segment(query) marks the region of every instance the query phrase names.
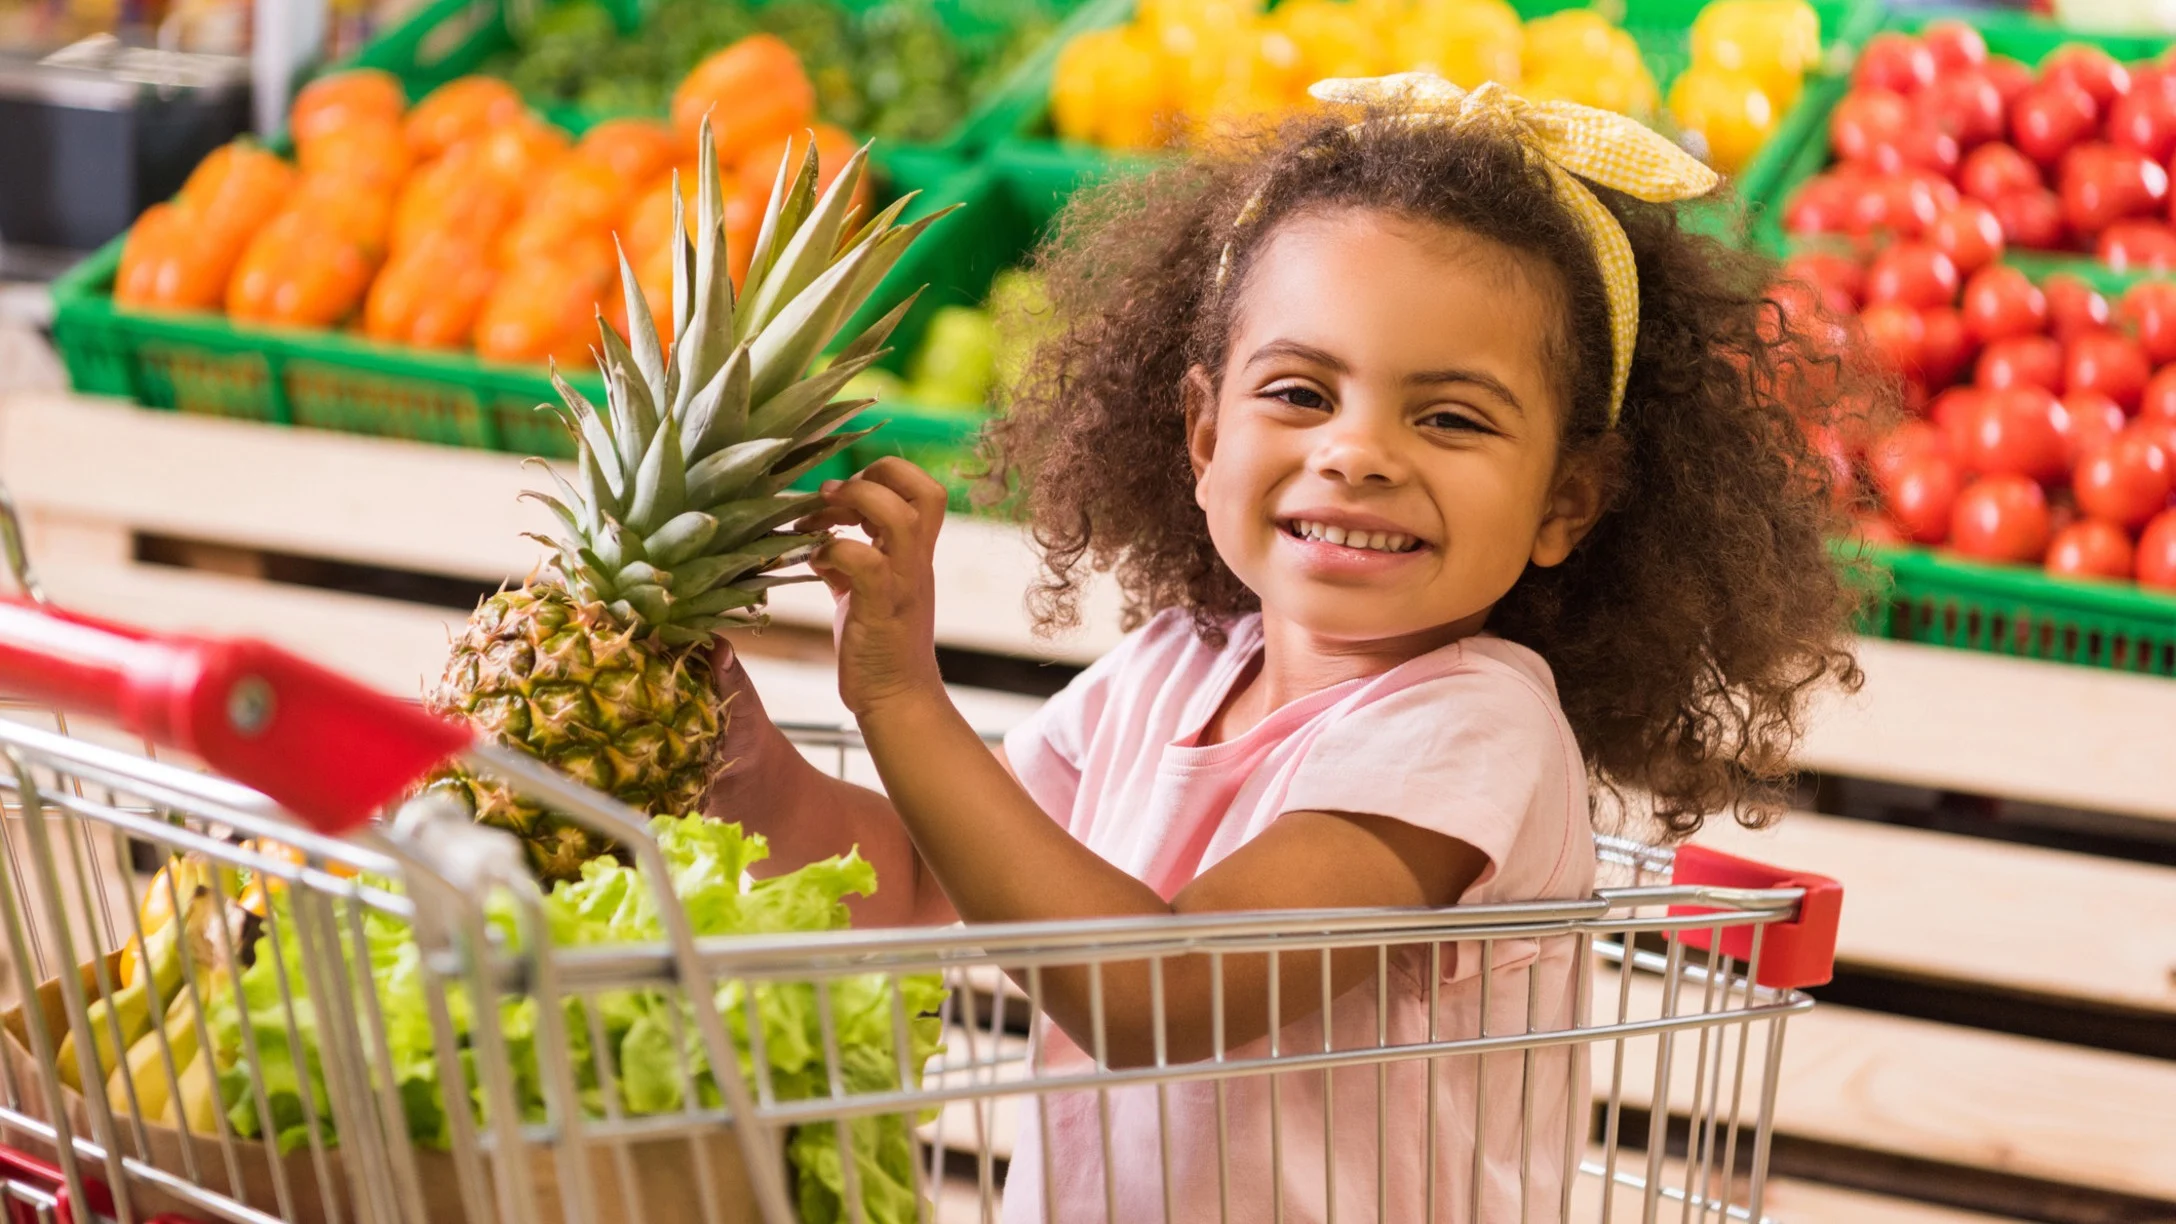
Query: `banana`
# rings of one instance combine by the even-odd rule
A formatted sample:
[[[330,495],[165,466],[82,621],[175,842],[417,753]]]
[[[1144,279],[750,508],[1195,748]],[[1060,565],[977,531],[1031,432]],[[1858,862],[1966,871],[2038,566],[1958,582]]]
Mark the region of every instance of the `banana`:
[[[129,1106],[128,1083],[134,1083],[136,1104],[143,1117],[156,1120],[172,1113],[172,1084],[162,1052],[160,1031],[145,1035],[129,1048],[126,1059],[108,1078],[106,1092],[109,1105],[114,1111],[125,1113]],[[195,1003],[185,996],[170,1009],[162,1026],[166,1046],[171,1049],[176,1071],[186,1068],[199,1049]]]
[[[212,1058],[208,1051],[200,1049],[179,1077],[181,1091],[179,1117],[181,1124],[192,1134],[209,1136],[217,1134],[217,1114],[220,1103]],[[160,1119],[163,1125],[175,1125],[170,1109],[169,1116]]]
[[[151,972],[107,997],[91,1001],[85,1013],[93,1041],[94,1071],[115,1066],[117,1055],[135,1045],[164,1015],[168,1001],[174,996],[182,971],[182,944],[180,927],[170,922],[157,933],[146,937],[144,958]],[[67,1086],[79,1092],[84,1089],[81,1055],[72,1026],[60,1045],[56,1061],[60,1078]],[[117,1021],[121,1039],[117,1046],[112,1033]]]

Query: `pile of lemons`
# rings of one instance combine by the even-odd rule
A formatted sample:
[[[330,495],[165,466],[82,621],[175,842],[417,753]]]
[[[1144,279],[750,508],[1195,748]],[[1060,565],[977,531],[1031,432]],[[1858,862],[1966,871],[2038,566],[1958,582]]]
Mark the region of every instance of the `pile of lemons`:
[[[1144,150],[1254,127],[1310,103],[1305,87],[1319,79],[1427,70],[1468,88],[1493,79],[1534,100],[1569,100],[1660,122],[1665,112],[1677,127],[1698,134],[1701,150],[1725,173],[1743,168],[1795,97],[1821,52],[1818,18],[1804,0],[1717,0],[1702,10],[1690,32],[1690,66],[1674,82],[1666,107],[1642,49],[1627,30],[1591,8],[1566,9],[1525,20],[1507,0],[1285,0],[1268,9],[1258,0],[1141,0],[1130,24],[1077,35],[1060,53],[1052,90],[1053,122],[1059,137],[1120,150]]]

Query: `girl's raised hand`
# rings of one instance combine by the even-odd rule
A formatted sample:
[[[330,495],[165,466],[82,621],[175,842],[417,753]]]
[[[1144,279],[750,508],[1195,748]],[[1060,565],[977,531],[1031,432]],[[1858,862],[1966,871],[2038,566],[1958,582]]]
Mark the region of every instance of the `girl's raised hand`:
[[[934,649],[934,547],[946,508],[946,491],[935,479],[904,459],[887,456],[845,482],[828,482],[821,490],[827,507],[803,520],[799,529],[852,525],[867,533],[868,542],[836,537],[819,549],[810,563],[836,597],[834,626],[841,698],[858,720],[883,706],[942,691]]]

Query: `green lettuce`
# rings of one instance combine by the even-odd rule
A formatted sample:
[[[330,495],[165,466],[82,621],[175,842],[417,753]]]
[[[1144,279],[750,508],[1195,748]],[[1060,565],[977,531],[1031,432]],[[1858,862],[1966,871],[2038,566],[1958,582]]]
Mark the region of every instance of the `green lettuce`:
[[[271,888],[270,928],[282,937],[258,942],[254,961],[207,1012],[230,1123],[244,1137],[259,1137],[269,1125],[282,1153],[308,1144],[313,1118],[324,1143],[337,1142],[319,1051],[319,1030],[288,890]],[[845,896],[875,894],[875,869],[853,851],[767,880],[745,883],[745,870],[768,855],[764,840],[735,824],[692,816],[651,821],[676,893],[698,937],[834,930],[850,925]],[[633,1115],[663,1114],[720,1101],[686,996],[657,990],[621,990],[590,999],[617,1075],[618,1108]],[[444,1149],[452,1137],[426,1006],[426,966],[405,922],[370,910],[361,921],[387,1046],[373,1055],[403,1101],[409,1135],[420,1144]],[[828,979],[842,1082],[850,1095],[902,1088],[894,1035],[894,987],[907,1020],[906,1068],[915,1081],[939,1045],[944,988],[938,976],[865,974]],[[655,896],[632,866],[599,858],[545,896],[543,908],[549,939],[559,948],[657,942],[664,938]],[[770,1089],[782,1101],[824,1096],[830,1089],[814,983],[766,982],[753,986]],[[849,1127],[859,1185],[871,1224],[911,1220],[917,1216],[911,1119],[885,1116],[857,1119]],[[799,1127],[786,1144],[803,1219],[813,1224],[844,1219],[844,1173],[838,1124]],[[500,1023],[525,1121],[545,1118],[536,998],[520,997],[500,1003]],[[603,1118],[607,1104],[591,1044],[592,1023],[581,1001],[568,999],[564,1027],[584,1114]],[[734,1039],[742,1074],[754,1082],[746,981],[734,979],[720,985],[711,999]],[[445,992],[469,1084],[476,1083],[469,1040],[474,1004],[458,986]],[[486,917],[509,944],[518,944],[511,898],[489,901]],[[245,1026],[258,1054],[254,1075],[244,1057]],[[482,1119],[480,1091],[468,1107]]]

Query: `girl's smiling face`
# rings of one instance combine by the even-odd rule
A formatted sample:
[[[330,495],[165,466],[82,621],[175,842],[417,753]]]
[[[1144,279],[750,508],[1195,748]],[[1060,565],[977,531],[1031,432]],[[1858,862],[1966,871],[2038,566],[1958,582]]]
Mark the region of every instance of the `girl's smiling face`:
[[[1199,367],[1188,380],[1189,441],[1199,503],[1218,553],[1272,617],[1324,642],[1358,645],[1410,638],[1422,649],[1476,631],[1529,564],[1551,566],[1562,562],[1602,510],[1601,476],[1592,463],[1560,462],[1566,378],[1550,362],[1563,321],[1562,288],[1547,270],[1507,248],[1444,226],[1379,211],[1348,209],[1295,215],[1267,240],[1242,283],[1224,369],[1215,389]]]

